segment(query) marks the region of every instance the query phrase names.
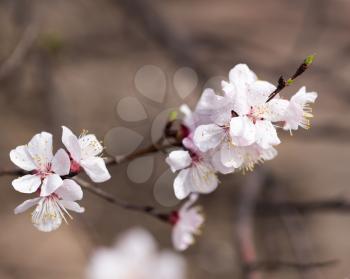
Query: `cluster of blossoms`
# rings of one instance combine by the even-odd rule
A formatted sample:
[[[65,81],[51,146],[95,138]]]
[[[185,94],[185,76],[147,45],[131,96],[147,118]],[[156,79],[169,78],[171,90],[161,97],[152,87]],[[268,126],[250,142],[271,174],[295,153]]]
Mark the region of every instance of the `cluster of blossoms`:
[[[229,82],[223,81],[222,85],[223,95],[218,95],[211,89],[205,89],[193,113],[187,106],[182,106],[180,110],[184,113],[183,125],[186,131],[186,135],[182,141],[183,149],[171,152],[166,160],[173,172],[179,171],[174,183],[174,190],[177,198],[184,199],[191,193],[209,193],[215,190],[219,183],[217,173],[227,174],[239,170],[252,170],[257,163],[273,159],[277,154],[275,147],[281,142],[277,134],[277,127],[288,131],[297,130],[299,126],[306,129],[310,126],[309,120],[312,116],[309,104],[314,102],[317,97],[317,92],[309,92],[303,87],[289,100],[283,99],[278,94],[271,96],[277,88],[267,81],[258,80],[257,76],[244,64],[238,64],[229,72]]]
[[[95,182],[103,182],[109,179],[110,175],[106,167],[104,160],[99,155],[103,152],[103,147],[93,134],[85,134],[79,137],[76,136],[67,128],[63,126],[62,141],[67,150],[59,149],[54,156],[53,153],[52,134],[45,132],[35,135],[27,145],[19,146],[10,152],[10,158],[13,163],[25,171],[27,174],[12,181],[13,188],[22,193],[29,194],[36,193],[38,197],[27,200],[14,209],[16,214],[21,213],[36,205],[36,207],[32,214],[32,222],[40,231],[49,232],[58,228],[61,224],[63,220],[67,222],[66,215],[72,218],[68,210],[81,213],[85,210],[76,201],[82,199],[83,195],[81,187],[73,180],[69,178],[79,173],[82,168],[91,179]]]
[[[112,248],[101,248],[95,252],[91,259],[87,272],[87,279],[106,279],[119,278],[124,279],[128,278],[143,279],[184,279],[186,275],[185,271],[186,267],[185,262],[181,256],[169,251],[159,251],[153,238],[148,232],[142,229],[133,229],[123,234]]]

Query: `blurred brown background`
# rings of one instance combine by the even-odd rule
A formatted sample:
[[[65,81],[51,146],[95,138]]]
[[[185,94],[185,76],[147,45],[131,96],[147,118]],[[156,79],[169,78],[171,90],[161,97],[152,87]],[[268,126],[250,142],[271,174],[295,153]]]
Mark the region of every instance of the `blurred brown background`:
[[[1,130],[0,151],[0,167],[12,167],[8,155],[10,149],[27,142],[35,133],[44,130],[54,133],[56,145],[60,140],[60,125],[65,124],[76,132],[87,129],[103,139],[114,127],[125,126],[144,136],[144,146],[151,141],[152,120],[164,110],[186,102],[193,104],[210,77],[226,77],[231,66],[241,62],[246,63],[263,79],[275,82],[281,74],[289,75],[308,54],[316,53],[315,65],[283,94],[295,92],[302,84],[319,93],[319,98],[314,108],[315,119],[311,131],[299,131],[291,138],[286,132],[281,138],[285,141],[278,147],[279,157],[263,166],[273,175],[275,187],[264,195],[270,198],[281,196],[290,200],[323,200],[350,197],[349,187],[350,129],[349,54],[350,2],[345,0],[263,0],[152,0],[106,0],[46,1],[2,0],[0,4],[0,124]],[[152,231],[163,247],[171,247],[169,227],[146,216],[117,208],[87,193],[82,203],[87,212],[73,221],[50,234],[39,233],[30,223],[30,213],[13,216],[13,209],[27,197],[13,191],[8,177],[2,177],[0,200],[0,278],[84,278],[84,269],[93,248],[99,245],[110,245],[119,232],[134,226],[144,226]],[[303,215],[264,217],[257,217],[255,234],[260,260],[311,261],[340,260],[334,265],[306,270],[283,268],[264,273],[265,278],[347,278],[350,274],[349,214],[334,212]],[[236,247],[234,222],[240,189],[246,179],[241,173],[222,178],[222,184],[215,193],[200,199],[208,218],[203,233],[196,244],[185,253],[189,264],[189,278],[241,278],[241,268]],[[149,203],[165,210],[171,210],[159,204],[153,193],[155,181],[166,169],[163,154],[157,154],[155,171],[146,183],[133,183],[127,175],[127,165],[112,170],[113,180],[100,186],[107,191],[136,203]],[[140,67],[150,64],[155,65],[164,71],[166,79],[166,94],[163,102],[152,102],[140,94],[135,86],[134,78]],[[199,83],[195,90],[184,100],[177,95],[172,82],[174,73],[183,66],[192,68],[198,75]],[[118,116],[116,105],[124,96],[133,96],[144,105],[148,118],[139,122],[128,123]],[[296,248],[288,234],[290,225],[294,226],[293,234],[298,233],[297,240],[302,247]],[[218,79],[211,79],[211,86],[218,86]],[[114,147],[110,137],[107,149]],[[163,186],[171,189],[171,180]]]

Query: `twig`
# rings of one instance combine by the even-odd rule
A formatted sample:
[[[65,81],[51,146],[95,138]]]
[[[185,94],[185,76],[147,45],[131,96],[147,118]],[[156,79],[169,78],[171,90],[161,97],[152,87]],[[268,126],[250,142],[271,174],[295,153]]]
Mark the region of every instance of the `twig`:
[[[292,84],[295,80],[298,77],[305,72],[312,63],[314,59],[314,55],[309,55],[298,68],[294,74],[286,81],[283,76],[280,76],[276,90],[270,94],[266,102],[266,103],[270,101],[280,92],[286,87]]]
[[[10,55],[3,63],[0,67],[0,80],[2,80],[8,76],[15,70],[19,67],[22,61],[25,57],[28,52],[31,48],[37,36],[37,28],[36,24],[30,24],[25,30],[22,36],[22,37]]]
[[[350,213],[350,202],[342,199],[336,199],[332,200],[317,201],[299,202],[288,201],[274,202],[268,202],[262,201],[257,204],[257,211],[261,216],[268,215],[275,215],[276,213],[287,214],[306,214],[319,213],[329,211],[334,211],[346,213]]]
[[[154,207],[153,206],[145,205],[136,205],[120,199],[114,196],[113,196],[99,188],[94,186],[88,182],[79,177],[75,177],[74,180],[84,189],[97,196],[98,196],[106,201],[119,207],[128,210],[130,210],[139,212],[144,213],[164,222],[168,222],[170,220],[168,219],[169,215],[168,214],[158,213],[156,212]]]
[[[275,271],[281,269],[287,268],[300,270],[304,271],[322,267],[326,267],[334,265],[338,263],[340,261],[336,260],[333,260],[318,262],[301,263],[297,262],[293,262],[283,261],[278,260],[276,261],[266,261],[254,263],[249,266],[249,270],[252,271],[260,270],[267,271]]]

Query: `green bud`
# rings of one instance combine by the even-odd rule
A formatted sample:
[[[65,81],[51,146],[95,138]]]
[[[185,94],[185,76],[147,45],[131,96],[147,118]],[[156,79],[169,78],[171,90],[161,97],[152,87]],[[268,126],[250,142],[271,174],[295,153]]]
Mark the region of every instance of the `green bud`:
[[[177,119],[178,113],[177,111],[172,111],[169,113],[168,120],[171,121],[175,121]]]
[[[313,63],[315,56],[316,55],[309,55],[304,61],[304,63],[308,66]]]
[[[287,81],[287,85],[291,85],[294,81],[293,79],[289,78]]]

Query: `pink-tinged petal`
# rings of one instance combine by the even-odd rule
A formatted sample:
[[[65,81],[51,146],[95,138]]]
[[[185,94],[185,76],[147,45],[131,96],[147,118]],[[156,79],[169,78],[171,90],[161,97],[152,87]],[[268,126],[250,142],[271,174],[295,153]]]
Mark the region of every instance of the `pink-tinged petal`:
[[[51,161],[53,157],[52,150],[52,134],[46,132],[42,132],[40,133],[35,135],[28,144],[28,145],[27,149],[37,167],[41,170],[46,170],[48,164],[52,162]]]
[[[95,135],[90,134],[79,138],[79,144],[80,146],[82,159],[86,159],[97,156],[102,153],[103,149],[103,147],[99,141],[97,139]]]
[[[237,168],[241,167],[244,161],[244,157],[242,152],[241,151],[241,147],[238,147],[231,144],[233,143],[227,142],[226,143],[222,145],[220,152],[220,160],[221,158],[222,165],[228,169],[233,168]]]
[[[73,201],[63,200],[58,200],[59,204],[65,208],[65,209],[79,213],[82,213],[86,210],[82,207],[77,203]]]
[[[90,157],[92,158],[81,160],[81,165],[84,169],[87,174],[91,179],[93,181],[97,183],[105,182],[106,181],[110,179],[111,177],[106,167],[105,163],[103,159],[99,157]]]
[[[252,106],[263,104],[266,102],[269,96],[276,88],[274,85],[266,81],[257,80],[248,87],[247,93],[247,97],[249,105]]]
[[[72,201],[81,200],[83,197],[83,192],[80,186],[74,180],[68,179],[64,179],[63,182],[62,186],[58,188],[55,192],[58,196],[64,200]]]
[[[24,212],[35,205],[39,202],[41,198],[39,196],[38,198],[30,199],[27,200],[22,203],[15,208],[14,211],[15,214],[19,214]]]
[[[256,143],[265,149],[271,148],[273,145],[277,145],[281,143],[277,135],[276,129],[275,128],[270,121],[257,121],[255,125],[256,127]]]
[[[180,211],[179,209],[180,214],[187,211],[198,199],[199,198],[199,194],[197,193],[192,193],[189,197],[187,201],[181,206]]]
[[[175,196],[179,199],[183,199],[187,197],[190,194],[191,190],[191,186],[189,176],[189,169],[183,169],[185,170],[181,170],[177,176],[174,181],[174,190]]]
[[[223,163],[221,156],[220,148],[218,151],[213,154],[212,159],[212,164],[215,170],[221,173],[222,174],[226,174],[233,173],[235,169],[234,167],[226,167]]]
[[[205,152],[216,147],[221,143],[224,138],[226,133],[225,129],[215,124],[210,124],[206,125],[202,125],[198,127],[195,131],[193,140],[196,146],[203,152]]]
[[[166,163],[170,166],[172,172],[179,171],[177,170],[183,169],[187,167],[192,163],[192,159],[188,151],[180,150],[176,150],[178,151],[172,151],[166,159]]]
[[[62,126],[62,141],[65,146],[69,152],[71,156],[76,162],[80,162],[81,158],[81,151],[78,139],[72,132],[70,129],[64,126]]]
[[[41,189],[40,196],[44,197],[48,196],[53,193],[63,184],[63,180],[61,178],[58,174],[49,174],[43,181],[43,183]]]
[[[247,117],[243,116],[245,117],[235,117],[231,119],[230,126],[230,133],[231,139],[233,144],[239,146],[246,146],[250,145],[255,142],[256,138],[256,131],[255,126],[251,120]]]
[[[26,146],[22,145],[24,146],[19,146],[15,149],[11,150],[10,154],[10,158],[13,163],[22,169],[26,170],[27,171],[31,171],[37,168],[30,155],[27,150],[27,146]]]
[[[195,111],[201,113],[210,113],[214,110],[216,110],[221,108],[225,105],[225,101],[223,96],[216,95],[214,90],[209,88],[204,90],[196,106],[196,107]]]
[[[26,175],[12,181],[12,185],[16,191],[23,193],[33,193],[37,191],[41,184],[41,180],[39,176],[35,175]]]
[[[51,170],[57,174],[58,174],[61,176],[68,175],[70,171],[70,160],[69,156],[64,149],[59,149],[56,153],[52,161],[52,163]]]

